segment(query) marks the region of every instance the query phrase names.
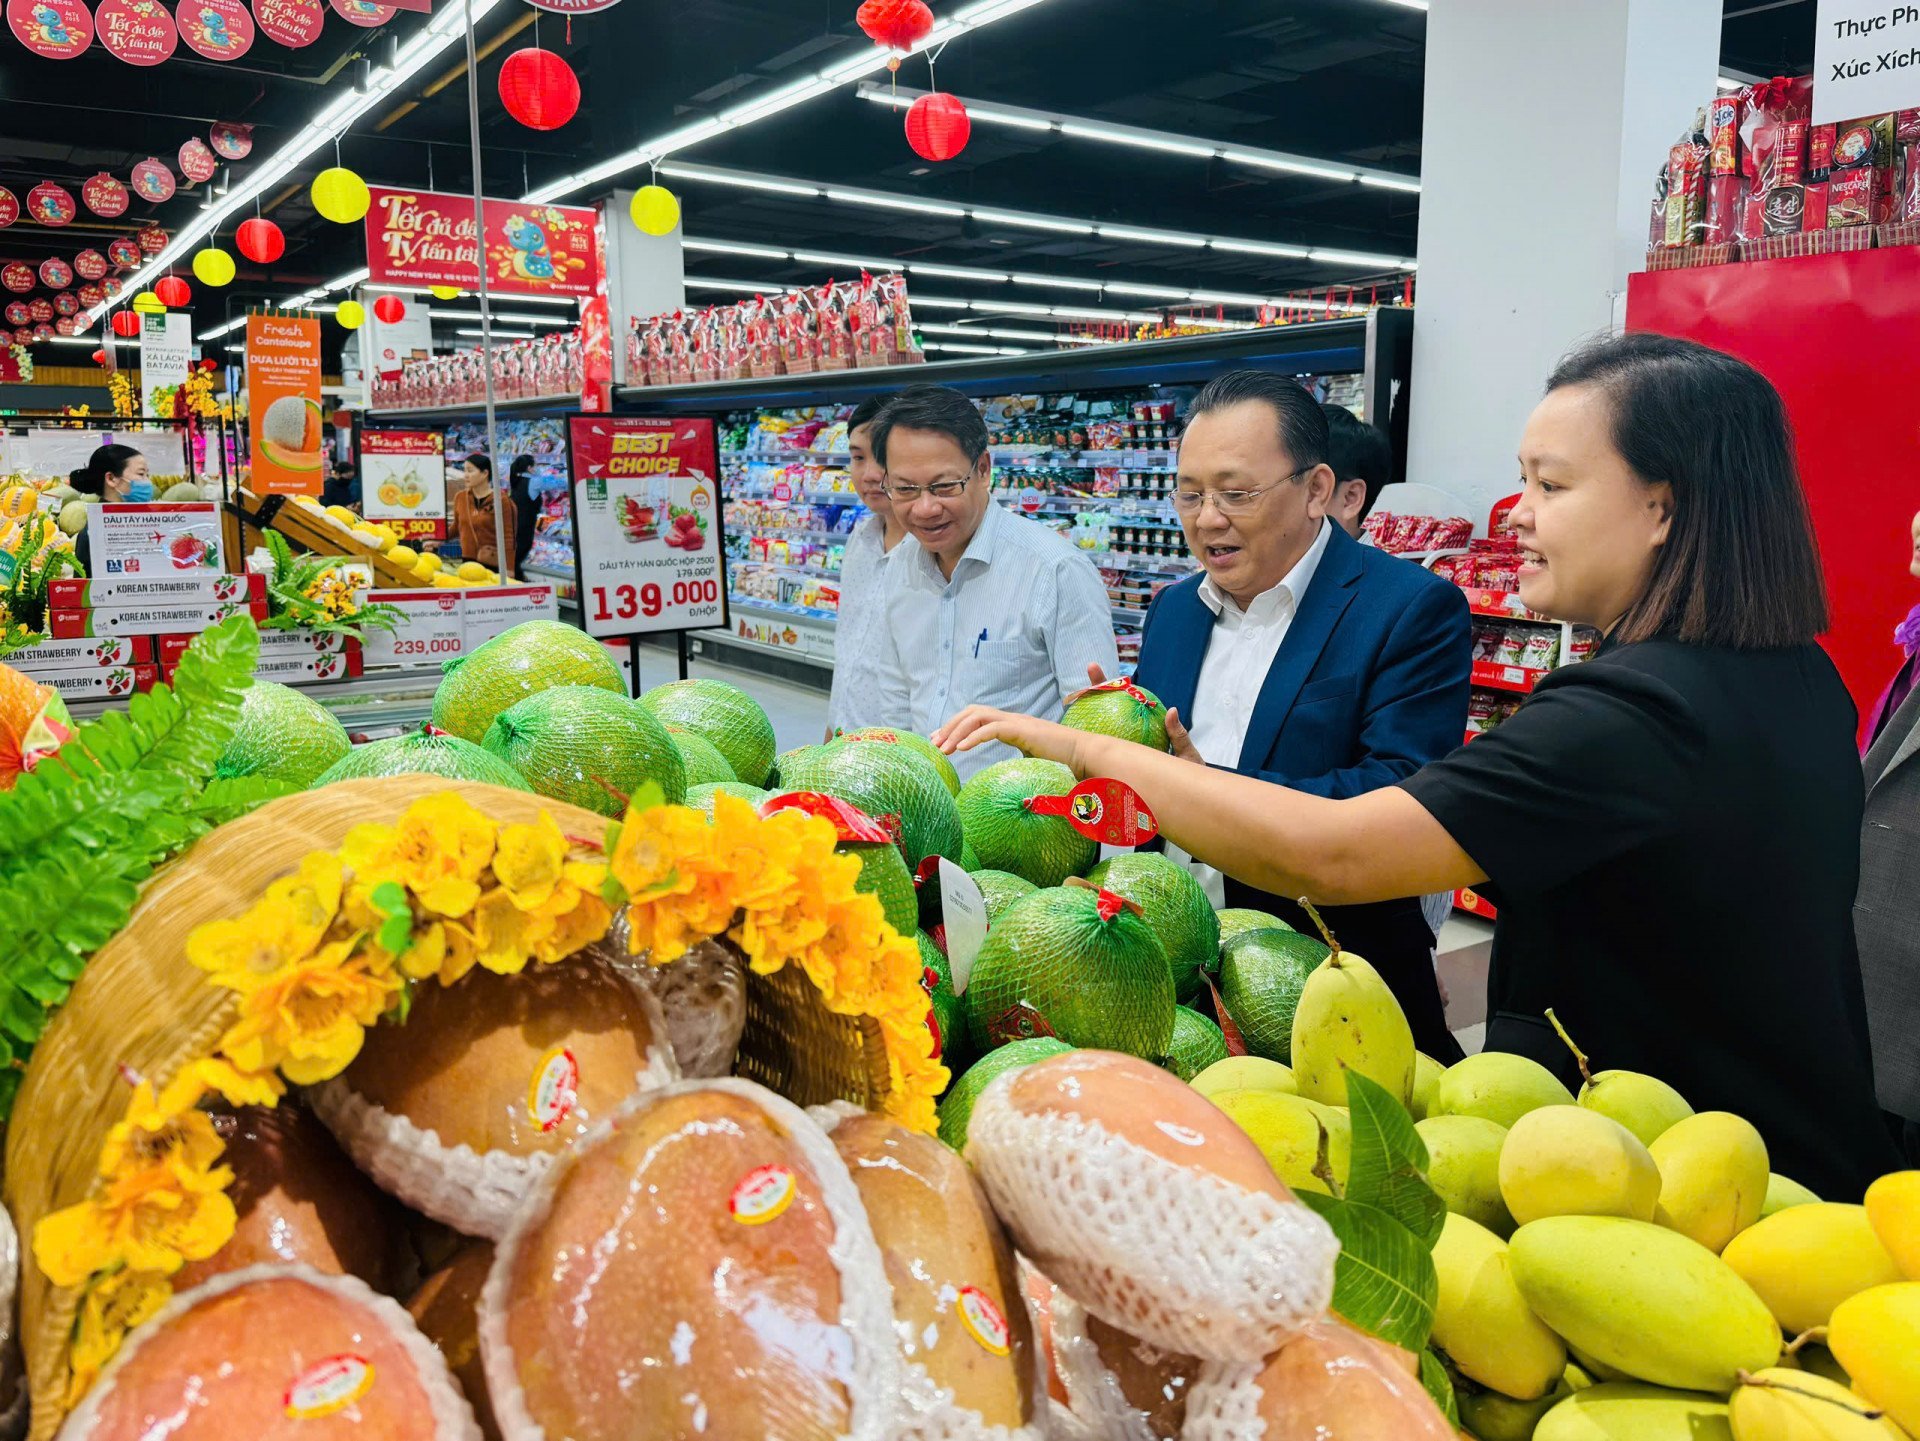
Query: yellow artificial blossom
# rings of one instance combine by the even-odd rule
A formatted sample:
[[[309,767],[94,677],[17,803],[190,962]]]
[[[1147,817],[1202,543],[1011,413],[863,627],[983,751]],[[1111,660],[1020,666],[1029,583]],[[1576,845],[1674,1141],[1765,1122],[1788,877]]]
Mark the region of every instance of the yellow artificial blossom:
[[[80,1304],[70,1354],[71,1372],[66,1403],[70,1410],[88,1391],[106,1364],[117,1352],[126,1333],[158,1313],[171,1297],[171,1285],[164,1275],[124,1267],[95,1279]]]
[[[534,910],[546,905],[562,878],[569,850],[567,840],[549,814],[542,812],[534,825],[512,824],[501,827],[492,866],[503,893],[521,910]]]
[[[424,909],[450,918],[468,914],[479,899],[481,878],[493,857],[496,827],[454,791],[433,794],[410,805],[397,826],[361,825],[349,833],[341,857],[356,874],[389,876],[402,882]]]
[[[365,1029],[375,1024],[396,1000],[405,982],[386,963],[363,949],[358,934],[327,944],[312,956],[287,968],[243,997],[240,1017],[220,1040],[225,1058],[246,1073],[277,1069],[290,1082],[308,1086],[339,1075],[361,1051]]]
[[[341,901],[343,870],[340,859],[322,852],[307,856],[294,876],[272,882],[259,902],[240,919],[211,922],[195,929],[187,940],[187,956],[194,965],[208,972],[216,984],[246,994],[312,953],[335,918]]]

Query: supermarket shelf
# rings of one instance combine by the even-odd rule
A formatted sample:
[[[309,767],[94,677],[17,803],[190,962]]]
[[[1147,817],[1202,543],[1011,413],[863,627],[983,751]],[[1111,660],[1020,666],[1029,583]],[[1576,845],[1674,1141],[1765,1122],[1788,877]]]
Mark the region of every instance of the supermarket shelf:
[[[817,460],[851,462],[850,452],[805,448],[755,451],[745,450],[724,450],[720,452],[721,461],[738,460],[750,463],[776,463],[787,461],[812,459]]]
[[[1113,620],[1136,625],[1144,624],[1147,612],[1145,608],[1132,608],[1113,604],[1110,608]]]
[[[751,500],[765,503],[786,504],[794,503],[856,505],[861,503],[857,494],[851,491],[793,491],[783,500],[773,495],[770,487],[733,485],[725,487],[725,498],[731,500]]]
[[[1530,693],[1540,681],[1550,674],[1551,670],[1505,665],[1484,661],[1474,661],[1471,672],[1471,685],[1520,693]]]
[[[834,543],[843,543],[848,540],[850,532],[821,529],[789,529],[778,527],[758,525],[741,521],[728,520],[729,538],[744,535],[792,541],[804,541]]]
[[[840,580],[840,572],[825,569],[760,559],[749,556],[728,556],[729,570],[742,571],[750,569],[806,578],[836,581]]]
[[[749,614],[756,614],[771,618],[799,619],[820,623],[834,623],[837,619],[837,612],[810,607],[791,605],[743,595],[729,591],[729,602],[732,607]]]
[[[1554,625],[1562,623],[1527,608],[1515,593],[1481,588],[1464,588],[1472,615]]]
[[[372,408],[364,413],[369,424],[387,420],[395,422],[415,422],[428,419],[455,419],[485,414],[485,402],[478,400],[457,405],[413,408],[400,407]],[[578,395],[561,395],[496,399],[494,406],[496,413],[578,412],[581,408]]]

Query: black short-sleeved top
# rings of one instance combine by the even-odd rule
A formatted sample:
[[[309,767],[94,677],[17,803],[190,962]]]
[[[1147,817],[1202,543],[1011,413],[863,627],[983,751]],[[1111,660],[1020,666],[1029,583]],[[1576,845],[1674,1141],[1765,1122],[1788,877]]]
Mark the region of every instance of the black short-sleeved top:
[[[1852,924],[1863,795],[1852,703],[1829,659],[1817,646],[1743,652],[1661,639],[1604,649],[1589,663],[1553,672],[1511,719],[1402,783],[1489,877],[1488,892],[1499,908],[1489,980],[1487,1048],[1531,1055],[1575,1085],[1574,1059],[1542,1017],[1549,1005],[1599,1069],[1622,1068],[1654,1074],[1676,1086],[1697,1110],[1729,1110],[1750,1119],[1766,1137],[1773,1168],[1834,1200],[1857,1202],[1868,1181],[1897,1164],[1874,1099],[1862,987]]]

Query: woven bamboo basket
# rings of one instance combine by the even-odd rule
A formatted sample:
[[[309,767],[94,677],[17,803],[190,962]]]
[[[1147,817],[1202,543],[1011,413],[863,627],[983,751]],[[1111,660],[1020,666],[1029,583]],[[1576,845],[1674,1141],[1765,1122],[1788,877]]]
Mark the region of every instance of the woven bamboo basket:
[[[237,1014],[231,993],[212,987],[185,956],[189,931],[208,920],[240,914],[311,851],[338,849],[354,824],[395,820],[410,802],[441,789],[454,789],[499,823],[530,822],[544,809],[568,834],[596,836],[605,828],[605,818],[528,793],[428,776],[401,776],[344,782],[275,801],[209,834],[149,882],[126,928],[97,953],[34,1051],[7,1129],[4,1198],[21,1234],[21,1334],[33,1407],[29,1441],[50,1441],[66,1415],[67,1350],[81,1293],[52,1285],[31,1260],[31,1236],[41,1217],[86,1198],[108,1130],[123,1116],[127,1094],[122,1067],[163,1084],[188,1062],[209,1053]],[[802,1106],[843,1098],[876,1108],[886,1098],[888,1069],[878,1022],[832,1014],[796,967],[749,981],[747,1029],[740,1048],[739,1073],[780,1091]]]

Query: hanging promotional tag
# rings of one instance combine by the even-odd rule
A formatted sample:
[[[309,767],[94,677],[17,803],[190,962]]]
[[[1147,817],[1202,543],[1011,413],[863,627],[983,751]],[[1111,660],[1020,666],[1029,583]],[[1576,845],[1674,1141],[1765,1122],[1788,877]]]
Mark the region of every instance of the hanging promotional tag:
[[[876,820],[849,803],[820,793],[795,791],[772,796],[760,803],[759,814],[764,819],[784,810],[795,810],[827,820],[834,825],[838,841],[871,844],[898,844],[897,818],[887,817]]]
[[[941,857],[937,861],[946,948],[955,996],[965,995],[972,968],[987,935],[988,923],[983,895],[972,876],[951,860]]]
[[[1078,784],[1064,796],[1039,795],[1026,800],[1026,808],[1035,815],[1064,817],[1083,834],[1103,844],[1121,847],[1138,846],[1158,835],[1157,820],[1133,787],[1110,778],[1091,778]]]

